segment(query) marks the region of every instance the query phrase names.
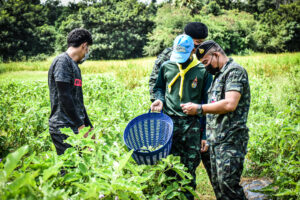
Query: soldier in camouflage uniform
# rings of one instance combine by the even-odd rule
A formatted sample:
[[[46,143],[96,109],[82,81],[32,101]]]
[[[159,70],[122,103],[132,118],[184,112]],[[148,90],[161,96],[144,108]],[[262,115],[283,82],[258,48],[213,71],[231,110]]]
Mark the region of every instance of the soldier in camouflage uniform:
[[[244,159],[247,152],[247,144],[249,139],[248,130],[246,125],[248,113],[250,105],[250,89],[246,70],[227,56],[219,45],[213,41],[206,41],[199,46],[196,52],[197,57],[205,66],[206,70],[215,76],[212,85],[208,91],[208,104],[197,105],[192,103],[183,105],[184,113],[189,114],[195,113],[200,114],[206,114],[207,120],[207,135],[210,146],[211,170],[212,177],[211,181],[214,189],[215,194],[218,200],[242,200],[246,199],[243,189],[239,184],[243,168]]]
[[[212,78],[199,61],[193,54],[194,45],[191,37],[187,35],[180,35],[175,39],[172,54],[170,60],[164,63],[161,68],[154,88],[155,96],[156,100],[152,103],[151,108],[152,111],[163,111],[172,118],[174,125],[173,140],[171,154],[181,157],[181,162],[188,168],[188,172],[191,173],[194,178],[190,186],[195,189],[196,185],[196,176],[195,172],[201,160],[201,156],[200,152],[201,148],[201,141],[203,137],[200,130],[200,123],[197,115],[186,115],[181,108],[181,103],[192,102],[199,104],[202,102],[207,102],[207,91],[211,84]],[[186,195],[188,199],[193,199],[193,195],[187,191]]]

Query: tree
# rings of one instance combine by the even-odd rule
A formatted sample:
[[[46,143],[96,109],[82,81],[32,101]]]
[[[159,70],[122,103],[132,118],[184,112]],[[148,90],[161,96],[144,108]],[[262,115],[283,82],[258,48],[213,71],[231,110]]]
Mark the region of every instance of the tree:
[[[184,7],[175,9],[175,7],[169,4],[165,4],[163,7],[159,8],[156,16],[154,21],[155,21],[156,26],[154,30],[148,36],[149,41],[145,47],[144,46],[144,51],[146,55],[150,55],[151,56],[159,54],[164,49],[173,45],[173,41],[177,35],[182,34],[184,30],[184,26],[188,23],[192,21],[192,17],[186,14],[190,10]]]
[[[75,14],[68,16],[67,19],[62,22],[59,29],[60,35],[58,41],[60,51],[66,48],[65,38],[68,32],[75,28],[81,27],[85,28],[91,32],[94,40],[93,49],[91,54],[91,58],[96,59],[120,59],[141,57],[143,48],[147,40],[147,34],[151,31],[154,24],[151,19],[152,13],[149,8],[153,9],[153,7],[148,6],[135,0],[126,0],[122,1],[116,0],[104,0],[100,2],[92,3],[87,1],[82,3],[88,3],[84,6],[80,7],[79,12]]]
[[[39,0],[2,0],[0,4],[0,27],[1,31],[0,36],[0,56],[3,61],[27,59],[31,57],[41,53],[50,54],[54,52],[55,30],[45,24],[46,19],[43,13],[43,6],[41,5]]]
[[[300,41],[300,15],[299,17],[300,9],[300,1],[290,4],[282,5],[276,10],[269,10],[265,13],[260,15],[260,19],[257,30],[254,34],[257,42],[259,51],[271,52],[294,51],[299,51],[300,49],[299,45]]]

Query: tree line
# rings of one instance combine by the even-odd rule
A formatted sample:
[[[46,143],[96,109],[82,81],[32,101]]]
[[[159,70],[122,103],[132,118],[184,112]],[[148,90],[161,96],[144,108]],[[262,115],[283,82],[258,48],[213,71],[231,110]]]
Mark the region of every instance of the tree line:
[[[70,3],[63,5],[60,0],[47,0],[42,2],[38,0],[0,0],[0,62],[42,59],[57,52],[66,50],[66,39],[68,32],[75,28],[82,27],[87,29],[92,33],[94,41],[91,55],[91,59],[117,59],[132,58],[157,55],[165,48],[171,46],[174,38],[183,31],[183,27],[190,21],[199,21],[205,23],[209,29],[209,39],[214,39],[230,54],[244,54],[252,51],[271,52],[299,51],[300,47],[300,0],[167,0],[159,4],[154,0],[148,3],[144,3],[137,0],[83,0],[78,3]]]

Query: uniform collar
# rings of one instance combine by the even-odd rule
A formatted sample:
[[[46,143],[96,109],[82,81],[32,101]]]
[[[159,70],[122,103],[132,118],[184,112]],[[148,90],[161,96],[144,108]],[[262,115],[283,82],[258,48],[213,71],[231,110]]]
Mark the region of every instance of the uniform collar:
[[[230,59],[226,62],[228,63],[225,63],[225,64],[221,69],[216,75],[217,75],[224,72],[228,67],[229,65],[233,60],[232,58],[228,58]]]

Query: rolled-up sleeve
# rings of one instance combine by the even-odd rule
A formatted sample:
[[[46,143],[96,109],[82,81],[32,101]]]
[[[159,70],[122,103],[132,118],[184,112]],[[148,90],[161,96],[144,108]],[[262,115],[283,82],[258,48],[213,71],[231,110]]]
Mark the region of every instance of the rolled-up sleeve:
[[[247,82],[247,78],[246,78],[245,74],[242,69],[235,69],[228,73],[228,75],[225,84],[226,84],[225,88],[225,92],[232,91],[236,91],[242,94],[243,93],[244,83]]]

